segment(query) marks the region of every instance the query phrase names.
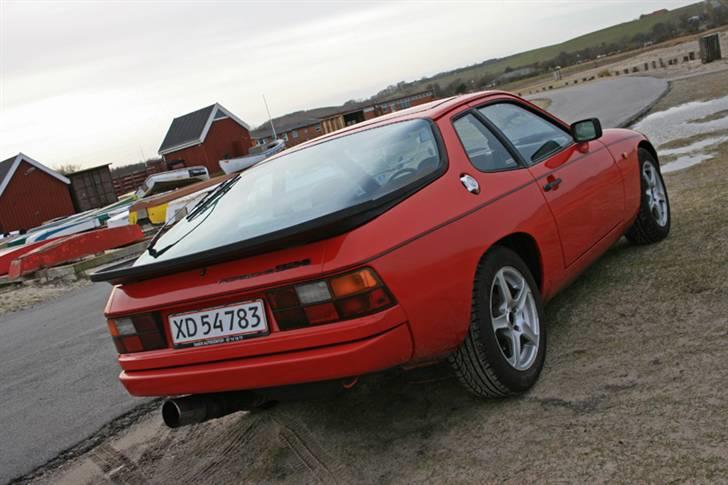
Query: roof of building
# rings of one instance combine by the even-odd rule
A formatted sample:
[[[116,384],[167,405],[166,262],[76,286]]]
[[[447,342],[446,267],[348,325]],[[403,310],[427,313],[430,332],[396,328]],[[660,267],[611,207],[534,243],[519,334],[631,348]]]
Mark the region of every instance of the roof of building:
[[[70,184],[70,180],[66,177],[59,173],[34,160],[23,153],[18,153],[20,154],[0,162],[0,196],[1,196],[15,173],[20,163],[24,161],[31,165],[66,184]]]
[[[162,143],[158,151],[159,155],[164,155],[176,151],[203,143],[213,121],[217,119],[221,119],[228,117],[232,119],[245,129],[250,131],[250,126],[218,103],[209,106],[176,118],[172,122]]]
[[[109,171],[108,167],[112,164],[110,163],[106,163],[104,164],[99,165],[92,167],[86,168],[75,171],[71,173],[66,174],[67,177],[72,177],[76,175],[82,174],[90,171],[94,171],[100,169],[107,168]]]

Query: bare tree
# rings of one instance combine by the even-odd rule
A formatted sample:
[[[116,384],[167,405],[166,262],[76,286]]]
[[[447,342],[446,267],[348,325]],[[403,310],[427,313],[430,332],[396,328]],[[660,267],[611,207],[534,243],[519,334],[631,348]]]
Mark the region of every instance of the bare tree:
[[[59,172],[64,175],[67,175],[75,172],[81,169],[81,166],[77,164],[71,163],[67,163],[65,164],[57,165],[56,170]]]

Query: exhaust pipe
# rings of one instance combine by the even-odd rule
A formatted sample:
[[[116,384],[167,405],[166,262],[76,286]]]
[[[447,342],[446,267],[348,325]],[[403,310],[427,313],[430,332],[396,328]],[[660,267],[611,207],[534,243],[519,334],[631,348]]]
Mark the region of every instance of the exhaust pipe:
[[[165,424],[171,428],[175,428],[191,424],[200,423],[212,419],[219,418],[238,411],[249,410],[265,404],[266,399],[250,391],[236,391],[219,393],[194,395],[178,398],[167,399],[162,405],[162,416]]]

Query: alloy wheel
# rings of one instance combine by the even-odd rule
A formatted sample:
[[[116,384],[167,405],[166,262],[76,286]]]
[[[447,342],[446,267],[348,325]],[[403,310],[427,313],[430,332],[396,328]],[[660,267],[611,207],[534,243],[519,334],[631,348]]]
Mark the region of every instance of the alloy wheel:
[[[642,172],[642,176],[646,183],[646,193],[649,209],[652,215],[659,226],[663,227],[667,224],[669,216],[669,208],[667,200],[665,188],[657,170],[653,164],[649,161],[643,164]]]
[[[496,274],[491,285],[491,321],[501,352],[510,365],[517,370],[524,371],[530,368],[537,357],[539,345],[540,322],[535,300],[530,288],[524,276],[515,268],[509,266],[501,268]]]

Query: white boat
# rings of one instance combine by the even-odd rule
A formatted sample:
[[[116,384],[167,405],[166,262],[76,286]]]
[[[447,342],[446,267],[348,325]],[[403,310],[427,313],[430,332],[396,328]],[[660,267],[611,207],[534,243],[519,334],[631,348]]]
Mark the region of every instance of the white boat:
[[[269,143],[251,148],[248,156],[220,160],[219,164],[222,170],[227,174],[243,171],[253,165],[267,158],[284,150],[285,148],[285,141],[280,138]]]
[[[75,234],[100,227],[101,224],[98,218],[79,220],[72,221],[64,225],[58,225],[51,228],[39,230],[28,235],[25,244]]]
[[[209,173],[206,167],[202,166],[193,166],[159,173],[149,176],[136,192],[137,198],[143,198],[147,196],[171,190],[209,179]]]
[[[106,222],[107,227],[111,228],[125,226],[130,224],[129,219],[129,211],[128,207],[126,209],[116,214],[111,216]]]

